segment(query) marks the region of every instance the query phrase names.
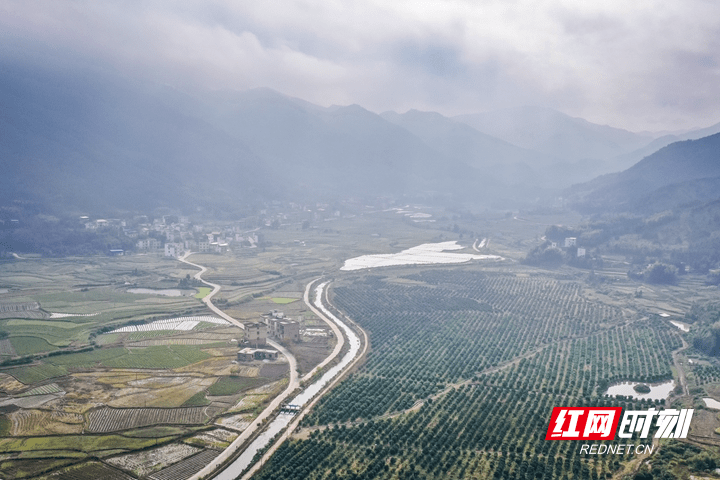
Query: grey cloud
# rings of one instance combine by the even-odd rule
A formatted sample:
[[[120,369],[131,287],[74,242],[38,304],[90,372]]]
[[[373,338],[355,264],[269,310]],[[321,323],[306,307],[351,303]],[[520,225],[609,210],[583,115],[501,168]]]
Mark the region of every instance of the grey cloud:
[[[594,121],[634,129],[670,129],[707,125],[720,121],[719,43],[720,35],[720,6],[699,0],[670,0],[657,7],[611,0],[598,5],[567,0],[499,2],[398,3],[273,1],[262,2],[206,1],[167,2],[158,0],[113,2],[0,0],[0,42],[5,56],[30,58],[43,55],[106,64],[123,72],[186,88],[249,88],[265,86],[324,105],[357,103],[374,110],[433,109],[449,115],[526,104],[548,106]]]

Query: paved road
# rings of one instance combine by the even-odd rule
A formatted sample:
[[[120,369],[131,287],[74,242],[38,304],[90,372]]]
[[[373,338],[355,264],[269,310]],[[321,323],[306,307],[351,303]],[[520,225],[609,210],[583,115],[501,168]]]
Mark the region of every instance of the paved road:
[[[337,325],[329,319],[317,309],[313,305],[309,298],[311,287],[319,278],[308,283],[305,290],[303,298],[304,302],[311,310],[317,316],[330,326],[337,341],[335,348],[329,356],[301,379],[301,381],[305,381],[309,379],[318,371],[330,362],[339,354],[345,343],[345,339]]]
[[[672,356],[674,364],[678,373],[678,380],[683,389],[684,396],[690,396],[686,378],[684,369],[680,360],[679,355],[690,346],[688,344],[683,337],[681,337],[682,347],[672,352]]]
[[[368,344],[368,340],[366,332],[360,329],[363,339],[363,346],[362,350],[358,352],[352,362],[343,369],[343,372],[337,375],[307,404],[302,409],[288,426],[285,432],[263,455],[260,461],[256,462],[240,480],[249,480],[287,439],[290,437],[306,414],[314,407],[316,403],[338,383],[344,378],[346,372],[354,368],[367,352]],[[331,326],[339,339],[344,343],[344,338],[336,324],[319,310],[315,308],[309,298],[310,287],[315,283],[315,279],[307,285],[304,296],[304,300],[307,306],[320,318]],[[328,364],[339,352],[337,345],[330,357],[324,361],[321,365]],[[342,343],[338,340],[338,344],[342,349]],[[302,378],[307,378],[309,374]],[[322,297],[320,301],[322,305]]]
[[[189,480],[197,480],[201,477],[205,477],[213,472],[225,461],[235,454],[239,448],[261,425],[266,418],[287,399],[294,390],[299,387],[299,383],[296,359],[289,351],[275,341],[268,339],[267,342],[287,358],[290,368],[290,380],[287,388],[270,403],[266,408],[240,436],[217,457]],[[214,284],[202,279],[202,275],[207,271],[206,267],[191,262],[186,259],[194,252],[188,252],[179,258],[180,261],[201,269],[194,277],[214,289],[206,296],[202,300],[213,312],[235,325],[244,329],[244,325],[215,306],[210,299],[222,289],[220,285]]]

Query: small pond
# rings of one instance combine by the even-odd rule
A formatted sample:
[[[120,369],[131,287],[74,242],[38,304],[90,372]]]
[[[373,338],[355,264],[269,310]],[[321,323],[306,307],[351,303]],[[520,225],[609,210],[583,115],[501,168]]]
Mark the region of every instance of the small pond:
[[[709,398],[703,398],[703,400],[708,408],[720,410],[720,402],[712,398],[707,397]]]
[[[620,395],[629,396],[638,399],[665,400],[675,387],[673,379],[666,382],[658,384],[648,384],[651,390],[649,393],[639,393],[634,390],[635,386],[644,382],[624,382],[610,386],[606,393],[611,396]]]

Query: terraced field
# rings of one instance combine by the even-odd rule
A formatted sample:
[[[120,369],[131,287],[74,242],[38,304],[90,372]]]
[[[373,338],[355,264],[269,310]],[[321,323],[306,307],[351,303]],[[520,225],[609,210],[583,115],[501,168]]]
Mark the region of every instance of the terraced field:
[[[58,471],[51,475],[38,478],[38,480],[84,480],[91,479],[114,480],[133,480],[133,478],[121,471],[99,462],[88,462],[79,465],[75,465]]]
[[[211,409],[204,407],[174,408],[136,408],[118,409],[106,407],[93,410],[87,415],[88,421],[88,431],[98,433],[110,432],[160,424],[179,425],[204,424],[215,412]]]
[[[185,480],[198,472],[215,458],[220,452],[213,450],[205,450],[201,452],[169,467],[147,477],[152,480]]]

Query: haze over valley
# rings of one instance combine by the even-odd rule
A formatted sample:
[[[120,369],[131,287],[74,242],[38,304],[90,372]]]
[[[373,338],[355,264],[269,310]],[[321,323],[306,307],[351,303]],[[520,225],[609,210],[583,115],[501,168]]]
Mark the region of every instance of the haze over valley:
[[[0,479],[105,479],[123,480],[240,479],[661,479],[712,478],[720,466],[720,157],[719,8],[701,0],[660,5],[566,2],[383,4],[188,2],[0,2]],[[573,423],[587,413],[606,419],[583,428]]]

